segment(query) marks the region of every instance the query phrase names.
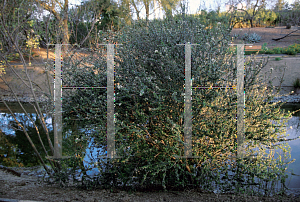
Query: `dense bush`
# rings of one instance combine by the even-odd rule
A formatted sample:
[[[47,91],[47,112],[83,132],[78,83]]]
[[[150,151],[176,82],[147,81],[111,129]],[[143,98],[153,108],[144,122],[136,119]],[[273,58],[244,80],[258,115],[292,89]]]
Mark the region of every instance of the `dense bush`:
[[[165,189],[192,187],[201,187],[208,190],[219,188],[224,191],[257,191],[262,189],[272,191],[273,183],[278,182],[284,183],[285,177],[284,172],[288,153],[284,152],[283,157],[276,160],[272,159],[273,149],[283,149],[288,145],[276,143],[284,139],[285,134],[284,123],[278,121],[283,116],[277,105],[267,103],[273,98],[272,91],[272,84],[262,84],[257,75],[266,64],[262,61],[255,62],[251,60],[246,63],[245,70],[246,107],[245,112],[245,155],[249,157],[242,161],[236,160],[236,94],[234,89],[193,89],[193,155],[199,157],[194,159],[177,159],[174,155],[183,156],[184,130],[183,126],[184,108],[184,79],[185,57],[184,46],[177,46],[188,42],[199,45],[192,46],[192,68],[193,86],[229,86],[236,85],[236,70],[235,59],[229,52],[230,35],[231,28],[221,23],[212,24],[201,20],[196,17],[185,17],[150,21],[148,26],[138,24],[124,27],[120,33],[106,36],[109,43],[124,44],[116,47],[115,64],[115,109],[116,143],[117,155],[122,158],[104,161],[95,155],[94,159],[101,173],[93,183],[103,186],[131,185],[136,182],[138,187],[148,187],[158,183]],[[87,135],[81,132],[80,136],[97,148],[105,148],[107,132],[99,127],[105,127],[106,93],[102,91],[77,90],[64,99],[64,120],[65,124],[71,121],[71,117],[76,117],[84,127],[92,127],[94,133]],[[70,86],[106,86],[106,57],[92,57],[85,58],[85,66],[83,62],[65,63],[64,83]],[[277,121],[274,125],[271,120]],[[267,149],[272,149],[268,154]],[[78,112],[72,115],[74,111]]]
[[[11,167],[20,167],[24,165],[18,161],[17,156],[17,145],[13,144],[7,137],[7,135],[0,130],[0,159],[1,165]]]

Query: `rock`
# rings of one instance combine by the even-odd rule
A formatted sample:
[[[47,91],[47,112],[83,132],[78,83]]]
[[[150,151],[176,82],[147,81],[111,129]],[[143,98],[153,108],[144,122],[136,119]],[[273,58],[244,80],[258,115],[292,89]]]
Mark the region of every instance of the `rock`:
[[[28,175],[31,171],[23,171],[24,176],[25,175]]]
[[[37,174],[33,171],[34,172],[31,172],[27,175],[32,176],[36,175]]]

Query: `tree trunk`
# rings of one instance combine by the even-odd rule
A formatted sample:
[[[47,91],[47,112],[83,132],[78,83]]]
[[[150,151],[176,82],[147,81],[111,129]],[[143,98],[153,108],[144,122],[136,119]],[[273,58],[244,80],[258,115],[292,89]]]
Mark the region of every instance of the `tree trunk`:
[[[137,7],[135,3],[134,2],[133,0],[132,3],[132,4],[136,11],[138,22],[140,19],[140,15],[139,17],[140,12]],[[129,4],[129,6],[130,6],[130,5]]]
[[[63,35],[62,42],[64,44],[69,44],[69,39],[68,22],[68,0],[65,0],[63,16],[62,23],[62,30],[61,30]],[[64,45],[62,48],[63,52],[63,55],[67,53],[66,52],[68,49],[68,45]]]
[[[147,0],[145,3],[146,17],[147,22],[149,20],[150,10],[149,1]]]
[[[253,18],[250,18],[250,22],[251,28],[255,27],[253,25]]]

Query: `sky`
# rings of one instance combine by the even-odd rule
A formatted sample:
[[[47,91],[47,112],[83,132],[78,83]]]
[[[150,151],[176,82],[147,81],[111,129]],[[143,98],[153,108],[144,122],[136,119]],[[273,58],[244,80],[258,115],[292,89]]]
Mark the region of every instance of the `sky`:
[[[210,8],[214,9],[214,1],[208,0],[210,1],[198,0],[186,0],[188,3],[188,13],[192,14],[196,13],[197,9],[200,5],[202,9],[203,8],[206,7],[208,9]],[[72,4],[80,4],[81,0],[70,0],[68,1]],[[145,10],[143,8],[142,12],[144,15],[142,18],[144,18],[145,15]],[[154,15],[153,14],[150,18],[150,19],[154,17]],[[157,14],[158,15],[159,15],[158,11]],[[222,1],[224,1],[225,0],[220,0]],[[219,0],[215,0],[218,1],[220,1]],[[136,18],[136,16],[133,17]]]
[[[201,9],[212,10],[216,9],[216,3],[214,2],[221,2],[221,11],[225,11],[225,2],[229,0],[190,0],[186,0],[187,3],[188,1],[188,14],[195,14],[199,8],[200,7]],[[70,4],[75,4],[80,5],[80,2],[83,0],[69,0]],[[141,18],[145,18],[145,9],[142,9],[141,14]],[[294,0],[284,0],[290,4],[294,2]],[[154,14],[153,13],[150,17],[150,19],[152,19],[154,18]],[[156,17],[158,18],[159,14],[158,10],[156,13]],[[134,14],[133,19],[136,19],[136,15],[135,16]],[[163,13],[159,16],[162,18]],[[275,0],[270,0],[273,1],[277,1]],[[150,12],[151,14],[151,9]]]

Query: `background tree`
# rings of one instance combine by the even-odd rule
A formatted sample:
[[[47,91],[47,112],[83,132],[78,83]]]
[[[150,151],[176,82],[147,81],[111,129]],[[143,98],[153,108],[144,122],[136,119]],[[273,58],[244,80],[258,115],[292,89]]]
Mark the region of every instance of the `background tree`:
[[[81,45],[85,44],[85,47],[90,47],[94,46],[99,43],[99,33],[108,29],[116,31],[119,29],[120,21],[122,17],[128,16],[129,11],[122,9],[115,3],[109,0],[105,0],[99,1],[91,0],[83,3],[79,6],[70,10],[70,17],[71,37],[70,41],[73,45],[75,43]]]
[[[223,0],[214,0],[214,4],[216,5],[216,9],[217,13],[220,13],[222,5],[223,6],[224,6],[224,2],[221,1]]]
[[[284,0],[277,0],[276,4],[275,4],[273,9],[276,11],[280,11],[283,10],[286,3]]]
[[[177,7],[179,6],[179,3],[183,2],[180,0],[160,0],[160,4],[161,4],[163,9],[165,13],[167,18],[171,17],[173,13],[173,12],[176,8]]]
[[[152,13],[150,13],[150,9],[157,9],[155,8],[154,7],[154,0],[131,0],[130,4],[131,3],[135,10],[137,15],[137,19],[140,20],[140,13],[143,8],[145,9],[146,15],[146,19],[150,19],[149,18]],[[172,11],[176,10],[176,8],[181,4],[178,4],[182,1],[178,0],[155,0],[162,8],[164,11],[166,15],[166,17],[168,17],[172,16]],[[142,8],[139,8],[140,7]]]
[[[75,43],[79,45],[85,45],[94,43],[99,37],[99,31],[110,29],[119,29],[119,25],[122,18],[124,19],[126,23],[130,23],[131,21],[128,8],[128,1],[123,1],[121,5],[117,5],[114,1],[108,0],[99,0],[101,1],[94,0],[84,1],[79,5],[70,9],[69,8],[69,0],[51,1],[35,0],[37,6],[51,13],[51,16],[45,17],[44,15],[42,21],[38,21],[37,24],[42,25],[43,29],[39,29],[47,32],[41,35],[45,45],[46,41],[44,35],[51,35],[52,40],[60,42],[60,39],[63,44]],[[63,46],[63,52],[65,52],[67,46]],[[126,8],[121,6],[126,5]]]
[[[1,52],[2,56],[9,60],[13,58],[15,53],[17,52],[14,47],[12,39],[17,39],[17,43],[25,50],[24,46],[25,46],[26,37],[31,31],[30,20],[35,10],[33,6],[32,1],[26,1],[26,2],[19,0],[15,0],[11,1],[1,1],[2,10],[1,11],[0,16],[2,20],[1,26],[2,32],[0,36],[1,38]],[[23,17],[22,21],[19,21],[18,16],[19,14]],[[12,40],[5,30],[6,30],[13,34],[11,36]],[[21,9],[22,6],[30,8],[26,10]],[[2,57],[2,63],[6,63]]]
[[[289,5],[290,4],[286,3],[284,9],[280,11],[277,11],[278,15],[278,21],[283,25],[285,25],[290,28],[291,26],[295,26],[300,25],[300,10],[299,12],[300,6],[300,2],[297,0],[295,0],[293,4]]]
[[[236,0],[238,1],[233,1],[231,5],[233,5],[237,11],[241,11],[244,12],[245,16],[244,22],[245,21],[249,21],[252,29],[254,26],[253,22],[258,14],[264,9],[266,8],[267,2],[266,0],[248,0],[247,3],[248,7],[243,6],[245,5],[243,0]]]
[[[60,42],[61,39],[62,44],[69,44],[69,38],[70,38],[68,22],[69,24],[69,0],[56,0],[52,1],[40,0],[35,0],[36,3],[44,9],[51,13],[55,18],[57,20],[58,24],[59,33],[57,33],[57,43],[61,43]],[[63,50],[66,50],[67,46],[63,46]]]

